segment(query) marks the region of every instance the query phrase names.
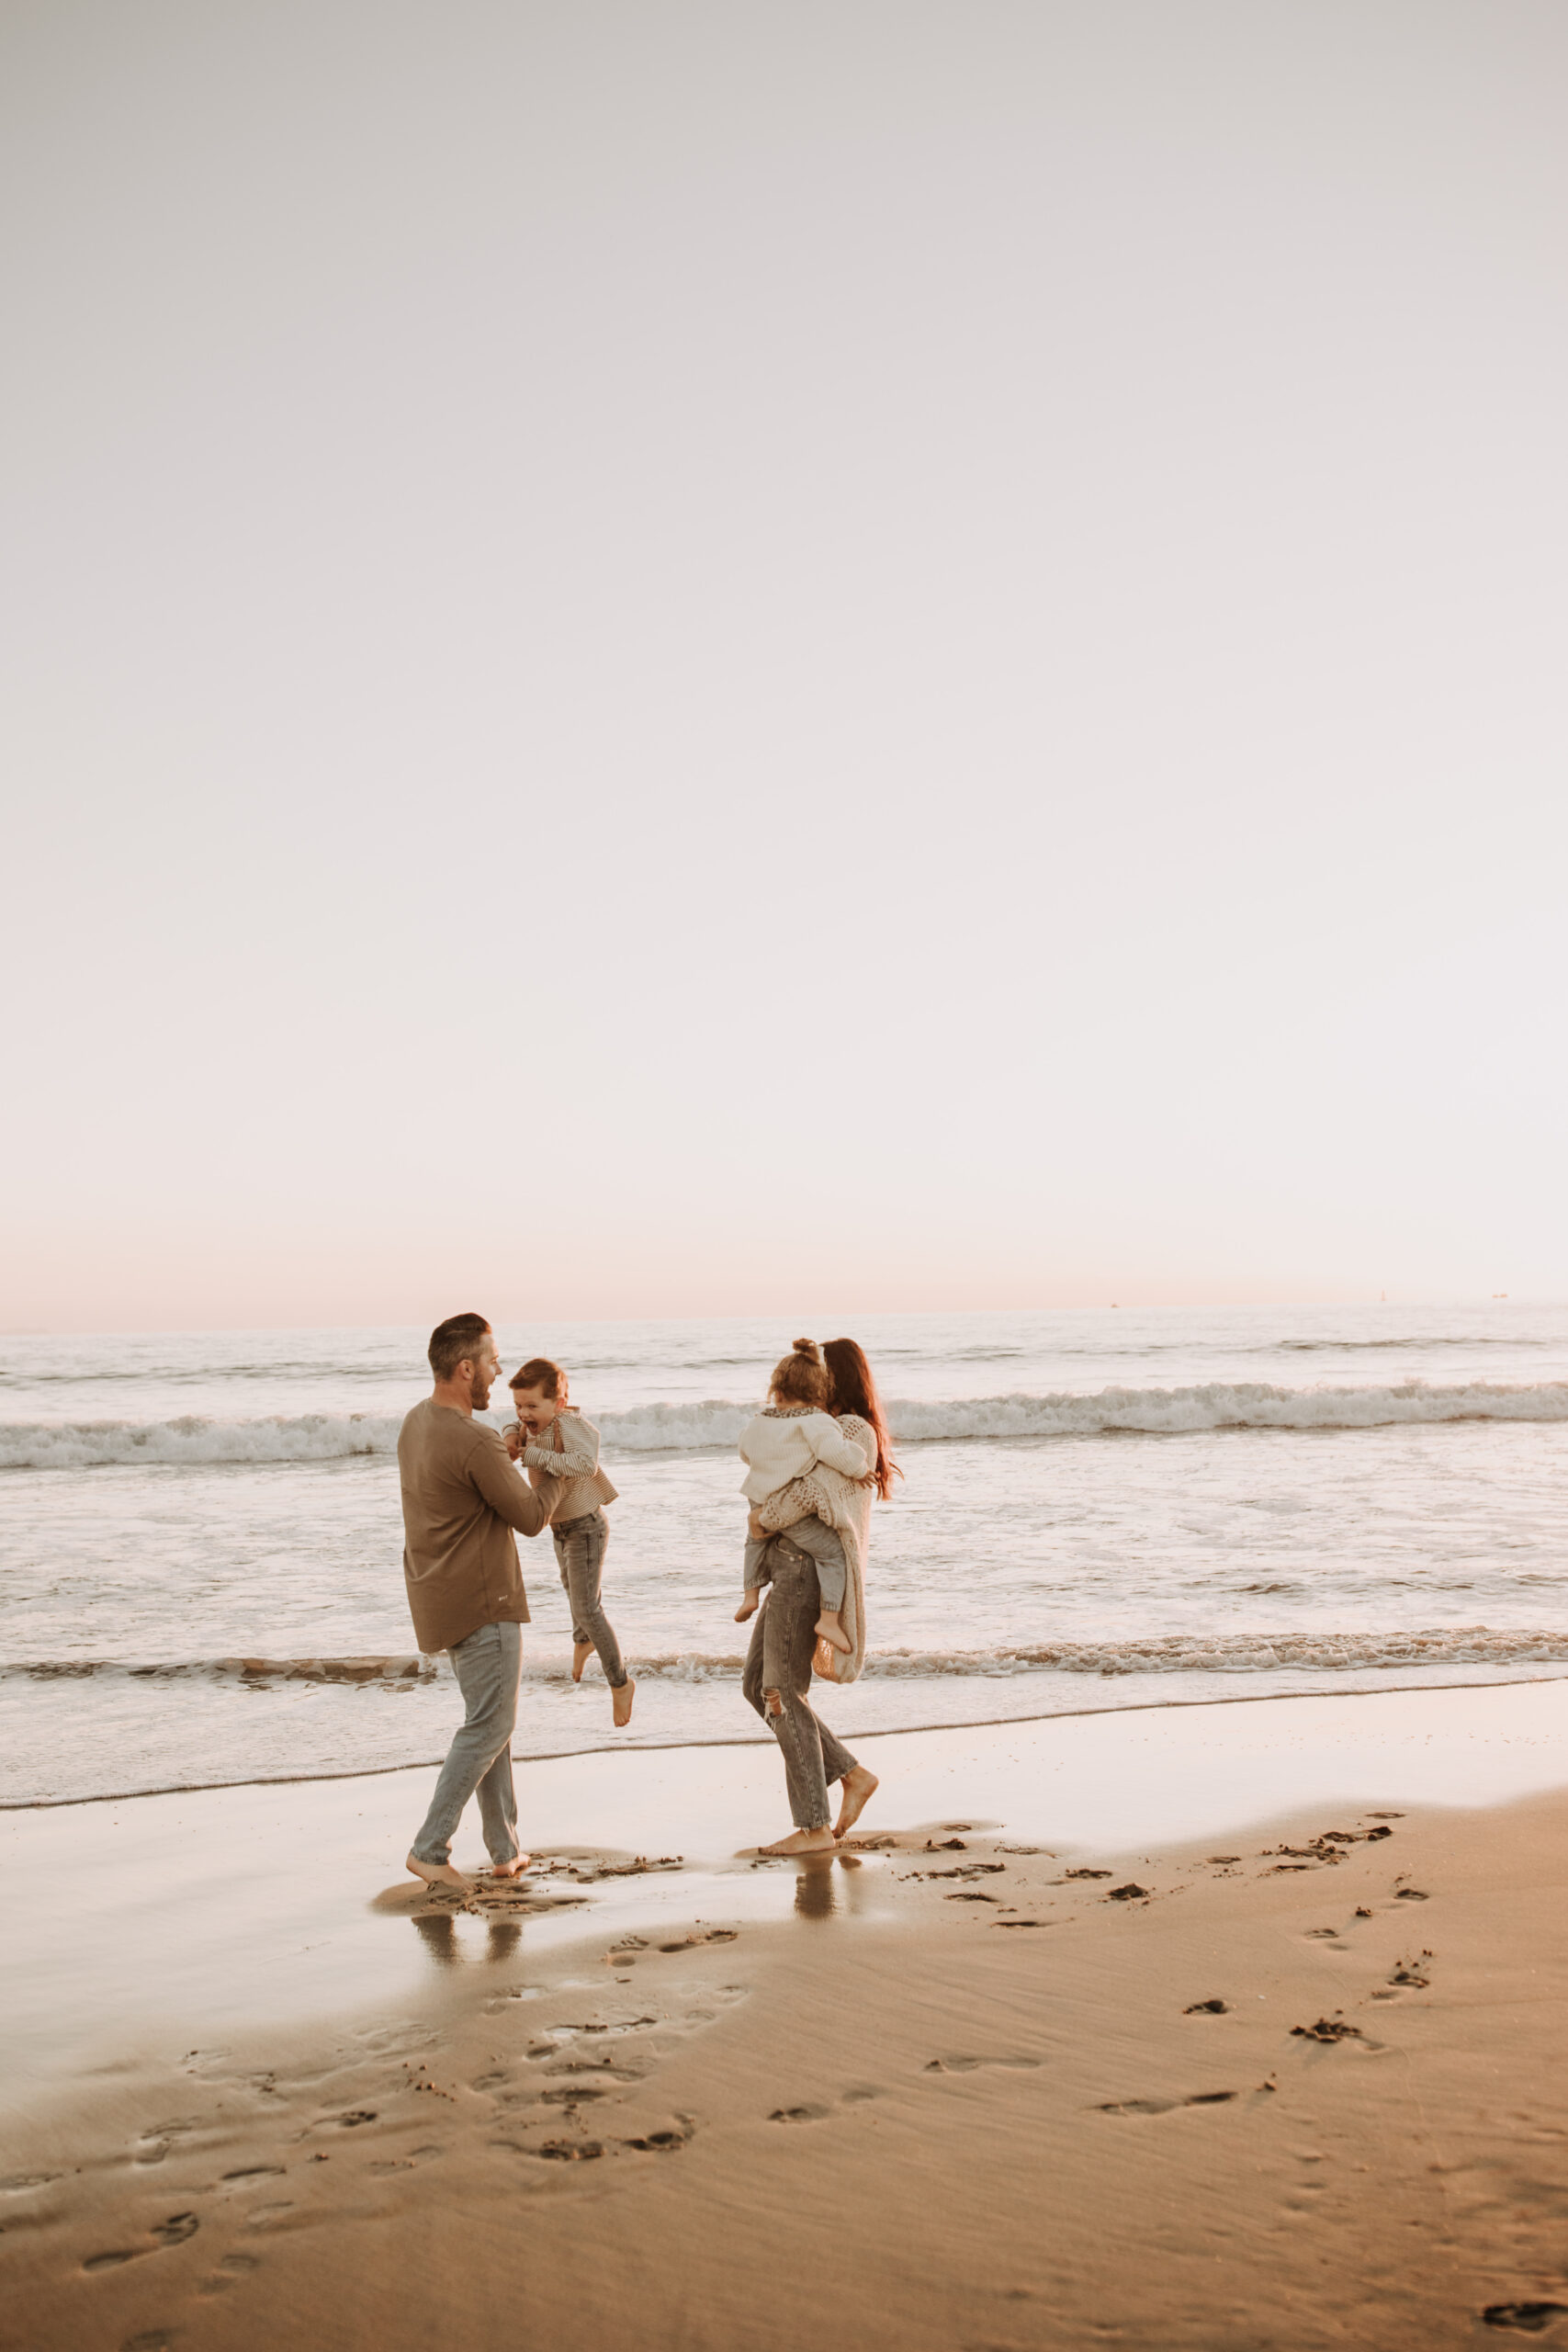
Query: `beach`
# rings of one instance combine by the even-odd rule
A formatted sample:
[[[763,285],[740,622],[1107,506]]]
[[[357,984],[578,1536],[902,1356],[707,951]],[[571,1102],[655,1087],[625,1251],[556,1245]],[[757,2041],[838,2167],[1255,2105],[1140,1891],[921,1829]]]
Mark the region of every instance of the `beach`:
[[[795,1863],[758,1862],[750,1849],[783,1826],[776,1758],[758,1747],[572,1758],[525,1767],[519,1792],[541,1864],[518,1891],[432,1898],[397,1867],[428,1776],[412,1772],[28,1810],[0,1821],[16,1962],[4,2032],[8,2105],[0,2341],[8,2352],[313,2346],[734,2345],[1258,2347],[1459,2346],[1566,2324],[1568,2161],[1555,2087],[1568,2046],[1562,1915],[1568,1860],[1568,1712],[1561,1681],[1526,1685],[1177,1707],[870,1739],[862,1751],[884,1784],[850,1850]]]

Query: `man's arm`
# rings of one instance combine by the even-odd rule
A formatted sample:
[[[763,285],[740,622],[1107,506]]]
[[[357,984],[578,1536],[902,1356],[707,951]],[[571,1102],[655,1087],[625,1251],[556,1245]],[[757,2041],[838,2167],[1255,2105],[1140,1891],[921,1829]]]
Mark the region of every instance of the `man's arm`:
[[[512,1528],[528,1537],[537,1534],[548,1522],[550,1499],[534,1490],[514,1469],[497,1433],[488,1429],[475,1431],[476,1441],[465,1466],[470,1481],[491,1508]]]

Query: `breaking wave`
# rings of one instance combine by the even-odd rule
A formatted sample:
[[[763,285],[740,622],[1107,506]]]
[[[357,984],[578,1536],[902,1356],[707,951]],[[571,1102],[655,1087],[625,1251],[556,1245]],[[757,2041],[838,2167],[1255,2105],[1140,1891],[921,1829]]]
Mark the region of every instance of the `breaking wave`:
[[[1446,1386],[1415,1380],[1397,1384],[1289,1387],[1258,1383],[1218,1383],[1170,1388],[1107,1387],[1094,1394],[1018,1394],[976,1398],[890,1401],[887,1410],[896,1440],[908,1442],[1089,1436],[1122,1432],[1173,1434],[1227,1429],[1337,1430],[1472,1420],[1545,1422],[1568,1420],[1568,1380],[1520,1385],[1477,1382]],[[188,1416],[141,1424],[107,1420],[0,1423],[0,1470],[150,1464],[234,1464],[321,1461],[395,1453],[399,1417],[349,1413],[227,1419]],[[752,1408],[727,1400],[652,1403],[603,1415],[599,1424],[608,1451],[634,1453],[733,1448]]]
[[[868,1653],[866,1677],[920,1679],[942,1677],[992,1679],[1044,1671],[1112,1677],[1142,1673],[1342,1671],[1568,1662],[1568,1631],[1474,1627],[1381,1633],[1111,1636],[1100,1640],[1028,1642],[971,1652],[889,1647]],[[359,1657],[279,1659],[238,1657],[147,1663],[83,1659],[39,1660],[0,1665],[0,1679],[73,1680],[85,1679],[228,1681],[260,1688],[292,1681],[404,1690],[450,1673],[446,1663],[416,1653]],[[682,1683],[738,1677],[744,1662],[740,1651],[695,1651],[627,1656],[637,1675]],[[524,1662],[524,1680],[564,1684],[570,1675],[568,1658],[535,1653]]]

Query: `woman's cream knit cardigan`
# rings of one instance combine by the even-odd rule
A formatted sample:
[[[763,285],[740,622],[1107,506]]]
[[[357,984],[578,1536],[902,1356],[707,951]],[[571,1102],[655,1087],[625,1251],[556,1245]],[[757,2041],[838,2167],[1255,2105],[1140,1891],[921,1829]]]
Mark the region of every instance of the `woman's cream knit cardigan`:
[[[866,1640],[863,1569],[868,1546],[871,1506],[874,1491],[869,1475],[876,1461],[876,1435],[869,1423],[856,1414],[845,1413],[839,1421],[840,1433],[861,1448],[868,1461],[868,1478],[858,1483],[822,1464],[782,1487],[761,1506],[758,1515],[764,1528],[781,1533],[804,1517],[818,1515],[837,1531],[844,1547],[847,1575],[842,1623],[853,1647],[849,1654],[834,1652],[826,1678],[843,1684],[856,1680],[863,1668]],[[818,1671],[822,1672],[822,1650],[819,1645]]]

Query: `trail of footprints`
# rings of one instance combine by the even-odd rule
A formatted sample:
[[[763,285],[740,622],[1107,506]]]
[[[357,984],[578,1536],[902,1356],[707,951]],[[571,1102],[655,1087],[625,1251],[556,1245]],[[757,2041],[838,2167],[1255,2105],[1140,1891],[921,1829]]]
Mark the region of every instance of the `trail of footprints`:
[[[311,2190],[341,2172],[349,2144],[365,2153],[352,2167],[359,2178],[384,2182],[439,2161],[449,2150],[440,2138],[413,2140],[410,2102],[417,2098],[428,2124],[450,2109],[454,2126],[478,2123],[499,2157],[523,2157],[542,2182],[562,2168],[627,2157],[671,2157],[692,2144],[700,2119],[681,2111],[653,2124],[617,2112],[685,2037],[716,2022],[728,2007],[748,1996],[746,1984],[661,1984],[662,2005],[626,2003],[624,2014],[587,2015],[604,2004],[561,1992],[552,1998],[584,2013],[536,2027],[526,2046],[464,2083],[443,2078],[437,2034],[430,2028],[391,2025],[360,2034],[357,2052],[316,2080],[322,2087],[353,2075],[363,2097],[365,2071],[386,2065],[378,2095],[386,2105],[322,2106],[293,2136],[289,2160],[237,2161],[186,2194],[192,2202],[156,2219],[130,2241],[88,2253],[80,2268],[91,2276],[188,2244],[206,2223],[256,2235],[326,2218]],[[193,2156],[202,2146],[233,2143],[233,2112],[164,2121],[144,2131],[121,2161],[139,2170]],[[970,1856],[963,1838],[925,1840],[934,1864],[907,1876],[965,1883],[942,1890],[947,1899],[1000,1905],[1000,1896],[967,1882],[1001,1876],[1007,1864]],[[1272,2075],[1247,2091],[1229,2086],[1176,2097],[1137,2096],[1098,2101],[1092,2111],[1111,2118],[1142,2118],[1267,2099],[1279,2088]],[[603,1956],[613,1969],[738,1940],[738,1929],[699,1927],[669,1940],[626,1935]],[[884,2086],[858,2083],[842,2089],[834,2104],[815,2100],[777,2106],[765,2120],[784,2128],[816,2124],[886,2095]],[[920,2064],[921,2078],[964,2077],[988,2068],[1036,2071],[1045,2063],[1030,2053],[941,2053]],[[1425,1948],[1401,1955],[1371,1999],[1384,2001],[1429,1987],[1434,1953]],[[1080,1888],[1097,1901],[1145,1904],[1155,1896],[1134,1882],[1102,1891],[1111,1871],[1077,1866],[1048,1883]],[[197,2283],[201,2295],[222,2294],[256,2273],[262,2256],[230,2246]],[[1381,2049],[1338,2011],[1289,2030],[1305,2043]],[[1303,1931],[1327,1957],[1353,1952],[1348,1934],[1374,1913],[1360,1904],[1348,1928],[1324,1927]],[[1345,1848],[1391,1832],[1326,1835],[1301,1852],[1331,1868]],[[267,2101],[285,2097],[270,2074],[235,2079],[215,2071],[209,2078]],[[1184,2005],[1193,2019],[1235,2014],[1223,1996],[1208,1996]],[[58,2176],[38,2175],[0,2182],[0,2191],[41,2191]],[[1400,1878],[1389,1900],[1424,1904],[1429,1896]],[[865,1849],[905,1849],[915,1841],[886,1837],[851,1841]],[[457,2116],[468,2094],[490,2102],[489,2117]],[[171,2338],[156,2329],[137,2341],[138,2352],[158,2352]],[[487,2003],[494,2015],[534,1990],[518,1987]],[[997,1853],[1053,1859],[1045,1849],[997,1846]],[[1214,1871],[1234,1875],[1241,1856],[1208,1857]],[[1046,1927],[1053,1920],[1006,1917],[990,1926]],[[297,2101],[313,2087],[304,2080],[291,2086]],[[934,1865],[935,1855],[965,1855],[966,1860]]]

